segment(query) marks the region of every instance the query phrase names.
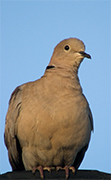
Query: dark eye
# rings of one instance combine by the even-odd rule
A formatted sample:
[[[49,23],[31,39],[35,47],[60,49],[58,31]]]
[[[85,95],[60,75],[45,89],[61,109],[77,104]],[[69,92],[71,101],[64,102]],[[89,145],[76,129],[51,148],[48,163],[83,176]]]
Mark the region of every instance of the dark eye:
[[[67,45],[63,48],[67,51],[70,49],[69,45]]]

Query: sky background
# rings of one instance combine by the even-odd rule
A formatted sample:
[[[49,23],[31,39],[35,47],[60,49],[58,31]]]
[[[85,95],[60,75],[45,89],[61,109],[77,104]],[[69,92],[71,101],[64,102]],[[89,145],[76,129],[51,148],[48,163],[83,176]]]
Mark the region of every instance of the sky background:
[[[50,60],[53,50],[57,43],[66,38],[73,37],[81,39],[86,44],[86,52],[92,56],[92,60],[84,59],[79,70],[79,76],[83,91],[90,105],[93,114],[94,122],[94,132],[92,135],[89,148],[79,169],[89,169],[107,172],[111,172],[111,115],[110,111],[111,105],[111,79],[110,81],[111,73],[111,58],[110,54],[111,48],[110,44],[111,40],[110,16],[111,8],[110,0],[85,0],[72,1],[68,0],[45,1],[39,0],[32,0],[28,1],[24,0],[12,0],[14,1],[6,0],[0,0],[1,15],[0,22],[1,27],[0,40],[1,44],[0,69],[0,132],[0,173],[11,171],[11,167],[8,160],[8,156],[6,148],[4,144],[4,136],[5,118],[8,107],[8,103],[11,93],[17,86],[30,81],[36,80],[42,76]]]

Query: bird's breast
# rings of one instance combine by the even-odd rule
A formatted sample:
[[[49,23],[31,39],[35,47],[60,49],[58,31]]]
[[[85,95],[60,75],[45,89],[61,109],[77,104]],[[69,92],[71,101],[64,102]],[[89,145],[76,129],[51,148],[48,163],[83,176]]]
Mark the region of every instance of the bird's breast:
[[[18,134],[20,134],[21,138],[19,138],[27,144],[32,143],[34,143],[36,146],[42,144],[48,148],[52,147],[51,143],[53,142],[53,145],[55,141],[55,147],[59,141],[60,144],[64,146],[70,144],[71,144],[77,141],[81,141],[86,138],[86,141],[89,137],[90,131],[90,126],[85,106],[83,106],[81,100],[77,101],[76,98],[70,98],[70,96],[64,96],[64,97],[52,99],[53,100],[50,99],[47,103],[47,98],[45,103],[42,99],[41,97],[41,101],[35,102],[34,100],[34,107],[32,101],[29,108],[23,107],[22,111],[18,120]],[[45,143],[40,143],[43,142]]]

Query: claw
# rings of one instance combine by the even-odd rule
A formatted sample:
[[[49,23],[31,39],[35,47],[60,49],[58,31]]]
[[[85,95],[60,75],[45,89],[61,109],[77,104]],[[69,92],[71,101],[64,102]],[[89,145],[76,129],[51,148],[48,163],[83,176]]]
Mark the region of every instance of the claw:
[[[43,180],[44,176],[43,170],[42,166],[39,166],[38,169],[40,173],[40,176]]]
[[[64,167],[66,174],[66,179],[68,179],[69,175],[69,170],[68,166],[66,166]]]
[[[32,172],[34,175],[37,169],[37,167],[34,167],[32,170]]]
[[[50,174],[51,172],[51,168],[49,167],[44,167],[43,170],[45,170],[49,171]]]
[[[76,170],[75,169],[73,166],[70,166],[69,169],[72,170],[72,171],[74,174]]]

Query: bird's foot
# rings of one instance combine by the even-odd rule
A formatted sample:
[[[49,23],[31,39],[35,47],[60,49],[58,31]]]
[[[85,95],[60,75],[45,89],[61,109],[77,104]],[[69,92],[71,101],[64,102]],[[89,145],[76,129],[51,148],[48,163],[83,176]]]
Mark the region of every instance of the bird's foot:
[[[39,170],[40,176],[43,180],[44,178],[44,172],[42,171],[46,170],[50,172],[48,173],[51,173],[51,169],[54,169],[54,167],[47,167],[37,166],[39,167],[35,167],[32,169],[32,173],[35,174],[36,170]]]
[[[65,170],[66,178],[67,180],[69,176],[69,170],[72,170],[73,173],[75,173],[75,168],[72,166],[64,166],[66,167],[57,166],[56,169],[57,171],[61,169]]]

